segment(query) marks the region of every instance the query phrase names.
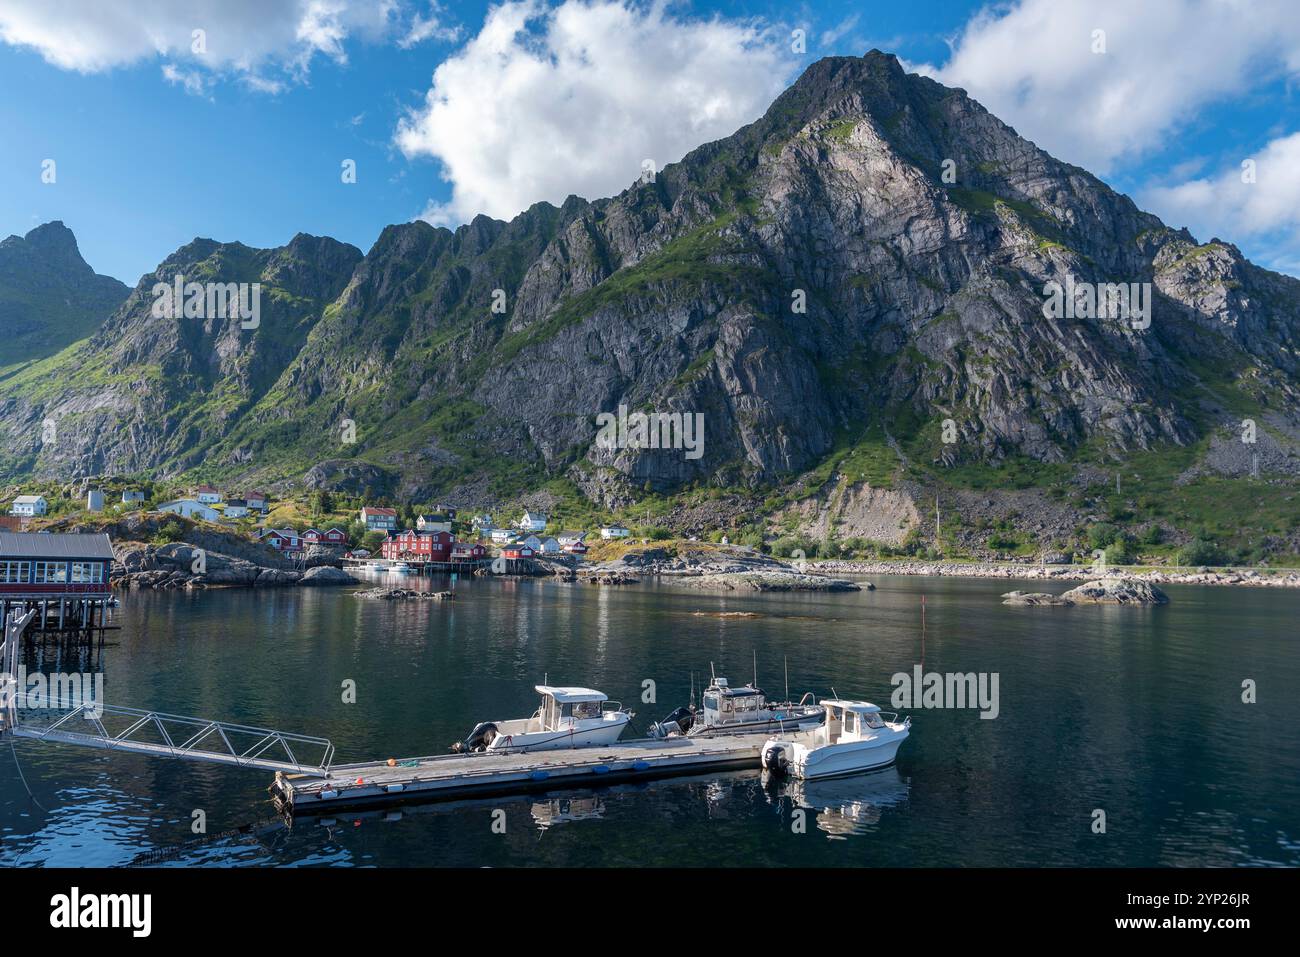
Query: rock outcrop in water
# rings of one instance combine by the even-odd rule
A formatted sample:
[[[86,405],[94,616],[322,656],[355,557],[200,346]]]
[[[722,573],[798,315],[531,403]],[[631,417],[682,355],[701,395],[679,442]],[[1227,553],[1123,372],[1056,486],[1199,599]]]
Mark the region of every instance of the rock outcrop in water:
[[[1134,579],[1108,578],[1084,583],[1059,595],[1014,591],[1003,594],[1003,604],[1016,605],[1072,606],[1076,604],[1113,604],[1136,605],[1166,604],[1169,600],[1163,591],[1148,582]]]

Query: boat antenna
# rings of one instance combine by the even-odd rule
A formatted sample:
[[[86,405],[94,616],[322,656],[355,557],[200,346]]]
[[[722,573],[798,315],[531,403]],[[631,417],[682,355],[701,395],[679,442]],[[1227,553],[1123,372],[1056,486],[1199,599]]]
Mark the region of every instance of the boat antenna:
[[[752,650],[753,660],[753,683],[752,687],[757,688],[757,677],[756,654],[756,649]]]
[[[710,663],[711,674],[711,678],[716,682],[716,673],[714,669],[714,663],[712,660]]]
[[[785,698],[788,703],[790,700],[788,678],[788,655],[784,657],[785,675]]]

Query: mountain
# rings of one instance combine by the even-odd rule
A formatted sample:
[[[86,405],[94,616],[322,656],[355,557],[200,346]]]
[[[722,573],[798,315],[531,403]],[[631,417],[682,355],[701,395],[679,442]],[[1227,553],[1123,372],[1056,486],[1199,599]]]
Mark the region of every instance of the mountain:
[[[948,496],[951,534],[1021,546],[1070,538],[1077,523],[1107,519],[1197,536],[1234,497],[1260,519],[1241,542],[1267,552],[1300,552],[1294,500],[1300,438],[1300,282],[1251,265],[1232,244],[1171,229],[1082,169],[1052,159],[966,95],[904,70],[892,55],[819,60],[755,122],[610,199],[535,205],[508,223],[480,217],[453,232],[418,222],[388,227],[366,256],[330,240],[300,237],[278,251],[195,240],[146,277],[97,333],[79,348],[0,384],[0,475],[63,478],[97,472],[148,471],[332,488],[417,502],[451,498],[477,505],[546,487],[553,496],[611,507],[677,496],[673,521],[704,530],[721,511],[824,537],[853,535],[895,542],[917,535],[935,492]],[[226,321],[155,319],[151,288],[177,274],[270,284],[273,305],[253,332]],[[598,446],[594,417],[619,408],[702,413],[704,452]],[[1052,283],[1151,285],[1150,323],[1044,314]],[[58,442],[41,444],[37,424],[49,416],[59,422]],[[1255,423],[1255,444],[1239,442],[1245,418]]]
[[[18,363],[51,355],[92,333],[125,299],[130,289],[112,277],[97,275],[82,258],[73,233],[59,220],[33,228],[25,237],[11,235],[0,243],[0,340],[5,344],[0,355],[0,370]]]

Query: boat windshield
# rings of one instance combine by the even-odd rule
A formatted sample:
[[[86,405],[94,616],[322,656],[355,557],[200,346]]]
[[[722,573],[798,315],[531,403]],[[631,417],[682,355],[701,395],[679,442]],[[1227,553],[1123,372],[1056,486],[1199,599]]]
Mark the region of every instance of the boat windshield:
[[[883,723],[878,713],[870,712],[872,713],[864,713],[860,715],[861,722],[868,728],[877,729],[883,727]]]
[[[564,713],[567,715],[571,712],[573,718],[580,719],[599,718],[601,715],[601,703],[597,701],[591,701],[587,702],[578,702],[564,705]]]

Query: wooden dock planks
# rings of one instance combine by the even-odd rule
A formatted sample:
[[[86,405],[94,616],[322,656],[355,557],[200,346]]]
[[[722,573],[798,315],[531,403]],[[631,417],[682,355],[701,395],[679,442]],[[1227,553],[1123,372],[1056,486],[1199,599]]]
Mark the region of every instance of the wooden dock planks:
[[[641,739],[608,746],[595,746],[500,755],[488,753],[437,756],[399,760],[395,767],[381,761],[337,766],[325,776],[277,773],[271,791],[280,809],[292,813],[326,812],[342,807],[580,787],[729,768],[760,767],[762,747],[768,734],[697,738]]]

